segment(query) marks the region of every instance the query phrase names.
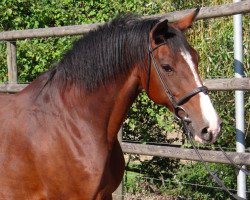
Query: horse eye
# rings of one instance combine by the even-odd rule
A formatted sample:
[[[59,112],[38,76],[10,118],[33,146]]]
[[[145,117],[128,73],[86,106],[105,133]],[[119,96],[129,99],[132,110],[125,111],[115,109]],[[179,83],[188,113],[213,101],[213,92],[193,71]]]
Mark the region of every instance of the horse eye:
[[[167,72],[172,72],[173,70],[173,69],[170,65],[166,64],[167,65],[162,65],[162,68]]]

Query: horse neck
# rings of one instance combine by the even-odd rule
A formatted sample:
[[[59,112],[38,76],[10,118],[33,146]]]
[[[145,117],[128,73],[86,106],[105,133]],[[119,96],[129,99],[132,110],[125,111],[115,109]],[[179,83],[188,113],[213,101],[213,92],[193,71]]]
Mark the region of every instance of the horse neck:
[[[140,88],[140,81],[138,76],[137,73],[138,70],[134,70],[126,80],[116,92],[116,95],[112,102],[114,103],[109,116],[108,129],[107,128],[108,137],[108,141],[112,142],[113,140],[116,136],[122,124],[126,117],[127,112],[138,95],[141,89]]]
[[[65,93],[66,95],[63,96],[64,102],[70,102],[70,104],[66,103],[68,105],[74,105],[75,109],[78,113],[78,117],[88,121],[88,124],[92,124],[93,128],[97,129],[98,133],[106,134],[109,145],[112,145],[123,122],[130,107],[140,91],[139,85],[140,81],[137,75],[137,70],[135,67],[128,76],[121,77],[108,83],[104,86],[102,85],[97,89],[92,92],[88,92],[77,88],[71,88],[69,92]],[[71,112],[73,108],[68,108],[69,112]],[[71,93],[78,94],[78,98],[77,95],[70,95]]]
[[[64,115],[64,118],[72,123],[76,123],[88,126],[88,128],[94,134],[101,134],[106,137],[109,145],[112,145],[131,105],[140,91],[139,85],[140,81],[138,77],[136,68],[134,68],[129,75],[119,78],[101,86],[92,92],[89,92],[73,83],[66,84],[66,87],[62,86],[61,87],[56,83],[57,77],[54,78],[55,82],[49,83],[43,88],[44,83],[47,77],[40,77],[28,86],[23,92],[28,98],[32,97],[32,104],[41,111],[48,114],[50,112],[56,113],[58,115]],[[50,116],[56,115],[54,114]]]

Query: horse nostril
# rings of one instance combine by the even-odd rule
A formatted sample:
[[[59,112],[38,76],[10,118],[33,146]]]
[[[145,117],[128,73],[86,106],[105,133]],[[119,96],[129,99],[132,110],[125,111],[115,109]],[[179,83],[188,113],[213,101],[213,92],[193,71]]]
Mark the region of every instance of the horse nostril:
[[[201,136],[203,140],[207,141],[211,141],[212,137],[212,136],[211,132],[208,131],[208,127],[206,127],[202,129],[201,132]]]

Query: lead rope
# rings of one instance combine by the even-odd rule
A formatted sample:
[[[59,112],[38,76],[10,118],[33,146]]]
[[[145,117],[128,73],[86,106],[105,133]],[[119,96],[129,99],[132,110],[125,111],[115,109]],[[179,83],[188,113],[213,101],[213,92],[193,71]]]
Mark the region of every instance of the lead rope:
[[[186,135],[194,149],[201,162],[202,162],[206,170],[216,183],[226,192],[232,197],[235,199],[240,200],[245,200],[247,199],[237,196],[239,195],[234,194],[227,188],[223,182],[217,175],[217,171],[212,172],[208,166],[199,152],[192,139],[191,133],[187,125],[187,123],[183,120],[181,120],[181,122],[182,124]],[[228,156],[226,156],[229,161],[231,162],[231,158],[230,160]],[[238,168],[243,169],[237,165],[234,163],[237,167]]]
[[[221,150],[224,155],[230,162],[238,171],[243,171],[246,175],[250,175],[250,171],[246,170],[248,169],[243,168],[243,166],[240,166],[235,163],[226,153],[219,144],[218,146],[220,150]]]

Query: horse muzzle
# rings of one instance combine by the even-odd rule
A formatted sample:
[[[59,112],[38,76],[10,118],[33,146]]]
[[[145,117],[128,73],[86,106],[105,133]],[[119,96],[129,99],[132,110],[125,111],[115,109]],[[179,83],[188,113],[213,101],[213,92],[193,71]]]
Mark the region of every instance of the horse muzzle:
[[[221,122],[219,119],[218,124],[216,127],[212,127],[206,126],[198,131],[198,133],[196,133],[194,139],[199,142],[204,143],[208,143],[212,144],[215,143],[215,142],[220,135],[221,126]]]

